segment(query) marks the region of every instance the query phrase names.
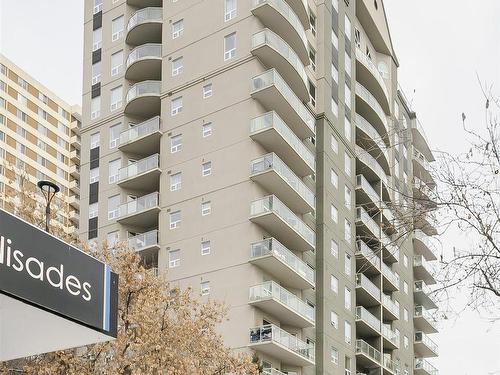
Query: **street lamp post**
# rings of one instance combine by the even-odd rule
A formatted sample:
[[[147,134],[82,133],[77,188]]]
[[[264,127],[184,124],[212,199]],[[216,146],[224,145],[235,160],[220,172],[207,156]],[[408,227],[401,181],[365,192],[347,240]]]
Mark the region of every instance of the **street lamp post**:
[[[51,202],[54,197],[60,190],[59,186],[54,183],[50,181],[42,180],[37,183],[37,185],[41,190],[46,200],[46,205],[45,214],[46,218],[45,228],[46,232],[49,232],[50,212],[51,214],[50,207]]]

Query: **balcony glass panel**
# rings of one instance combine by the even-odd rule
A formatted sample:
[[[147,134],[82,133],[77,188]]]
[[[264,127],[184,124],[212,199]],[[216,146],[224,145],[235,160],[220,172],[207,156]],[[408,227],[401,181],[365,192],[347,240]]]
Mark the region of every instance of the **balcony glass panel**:
[[[383,336],[396,346],[398,347],[399,346],[400,336],[397,332],[391,329],[390,325],[383,324],[382,327],[382,332]]]
[[[306,279],[311,283],[314,283],[314,270],[274,238],[269,238],[251,245],[251,258],[257,258],[269,255],[272,255],[280,260],[291,268],[297,273]]]
[[[143,81],[137,83],[130,88],[127,94],[126,99],[127,103],[136,98],[142,95],[160,95],[161,89],[161,81]]]
[[[137,11],[133,14],[129,20],[127,27],[127,31],[130,31],[134,27],[139,24],[149,22],[162,22],[162,8],[158,7],[147,7],[149,8],[144,8]]]
[[[433,375],[438,375],[438,370],[427,361],[425,359],[421,358],[415,358],[415,369],[421,369],[427,372],[428,374]]]
[[[361,306],[357,306],[356,309],[356,319],[358,320],[362,320],[364,321],[374,329],[379,332],[380,332],[381,323],[379,319],[377,318],[371,313],[368,310]]]
[[[371,107],[377,114],[383,124],[386,134],[389,131],[387,118],[384,111],[379,103],[375,97],[362,85],[358,82],[356,82],[356,93],[362,97],[364,101],[368,103]]]
[[[392,314],[398,317],[400,316],[400,311],[399,304],[386,294],[382,293],[382,302],[383,306],[387,308]]]
[[[382,272],[385,277],[395,286],[399,289],[400,278],[399,277],[388,265],[383,262],[382,263]]]
[[[386,175],[384,170],[383,169],[373,156],[368,153],[367,151],[360,147],[361,146],[356,145],[355,148],[356,152],[356,156],[365,164],[369,166],[376,174],[385,184],[387,187],[387,175]]]
[[[378,363],[382,362],[381,361],[381,355],[380,351],[379,351],[364,341],[362,340],[356,340],[356,354],[360,353],[365,355],[373,360]]]
[[[121,205],[120,208],[120,213],[119,217],[122,217],[141,212],[152,208],[158,206],[159,198],[159,194],[156,192],[143,196],[131,201]]]
[[[146,58],[162,58],[161,51],[162,51],[161,44],[149,43],[137,47],[132,50],[128,56],[126,63],[127,67],[139,60]]]
[[[356,59],[360,61],[366,66],[373,76],[374,76],[381,87],[387,99],[389,101],[389,97],[387,88],[384,80],[381,75],[379,71],[371,59],[369,59],[367,55],[361,51],[361,49],[357,47],[356,50]]]
[[[119,170],[119,182],[139,175],[155,169],[159,167],[159,155],[155,154],[124,167]]]
[[[356,276],[356,285],[357,287],[361,287],[369,292],[372,296],[378,300],[380,300],[380,289],[363,274],[359,273]]]
[[[358,240],[357,242],[357,246],[358,252],[362,254],[372,265],[378,269],[380,268],[381,260],[379,256],[375,254],[371,248],[363,241],[362,240]]]
[[[391,371],[396,374],[399,374],[399,364],[391,359],[390,357],[386,356],[384,356],[383,359],[383,366]]]
[[[377,193],[363,175],[357,175],[356,178],[356,187],[362,189],[368,196],[377,207],[379,207],[381,200],[378,194]]]
[[[385,159],[389,160],[387,147],[385,141],[386,143],[386,138],[382,138],[375,128],[365,119],[359,114],[355,114],[355,122],[357,126],[365,132],[380,149],[384,155]]]
[[[151,231],[134,236],[128,239],[128,243],[129,247],[137,251],[154,246],[158,246],[158,230]]]
[[[378,225],[370,215],[363,207],[357,207],[356,210],[356,220],[362,221],[368,228],[372,233],[374,236],[378,238],[380,234],[380,228]]]
[[[153,133],[159,131],[160,127],[160,117],[156,116],[141,123],[125,131],[120,134],[120,146],[127,143],[132,142],[137,139],[148,135]]]
[[[437,354],[438,352],[438,347],[436,343],[432,340],[430,338],[428,335],[422,332],[415,332],[415,342],[418,343],[422,343],[432,350],[433,352]]]
[[[277,300],[301,316],[305,317],[311,321],[315,321],[315,313],[314,309],[295,295],[273,281],[268,281],[250,288],[250,296],[249,298],[250,302],[269,299],[275,299]]]
[[[435,328],[435,323],[434,319],[432,315],[427,309],[422,306],[415,306],[414,311],[414,317],[421,317],[425,319],[431,326]]]

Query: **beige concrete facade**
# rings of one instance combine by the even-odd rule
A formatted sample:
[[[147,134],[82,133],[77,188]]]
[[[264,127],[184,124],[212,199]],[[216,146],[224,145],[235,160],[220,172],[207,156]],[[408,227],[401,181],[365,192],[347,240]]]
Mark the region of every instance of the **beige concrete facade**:
[[[397,86],[397,58],[393,51],[382,1],[378,1],[226,0],[86,0],[85,5],[85,28],[82,159],[82,216],[80,232],[87,240],[127,241],[143,255],[145,264],[167,273],[170,281],[190,287],[204,298],[220,299],[230,305],[228,320],[220,329],[231,348],[256,353],[266,367],[266,374],[436,374],[425,358],[437,355],[426,334],[435,331],[421,306],[433,307],[420,281],[432,282],[426,261],[433,258],[429,245],[430,225],[415,234],[401,235],[393,210],[422,190],[413,188],[414,176],[431,190],[433,186],[426,162],[434,159],[415,115]]]
[[[68,104],[0,53],[0,200],[3,207],[9,210],[13,208],[13,199],[23,184],[26,191],[38,192],[37,181],[48,180],[55,182],[61,190],[54,200],[53,211],[57,214],[53,219],[53,225],[61,225],[67,233],[78,232],[79,215],[80,145],[81,107]],[[41,206],[45,202],[40,193],[39,199]]]

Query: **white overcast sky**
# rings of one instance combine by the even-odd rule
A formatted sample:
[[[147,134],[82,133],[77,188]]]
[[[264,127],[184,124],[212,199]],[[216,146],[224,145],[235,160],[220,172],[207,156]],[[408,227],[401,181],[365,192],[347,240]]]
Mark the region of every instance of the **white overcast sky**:
[[[457,153],[464,149],[465,142],[461,128],[461,113],[465,111],[470,126],[479,127],[483,125],[483,103],[476,75],[489,84],[493,84],[500,97],[500,0],[384,0],[394,45],[400,63],[399,80],[425,128],[433,148]],[[61,97],[71,104],[81,104],[83,24],[83,0],[0,0],[0,51]],[[441,331],[436,340],[440,346],[440,357],[433,361],[439,368],[442,375],[500,375],[500,324],[493,325],[476,313],[465,312],[457,319],[441,322]],[[458,242],[456,238],[448,236],[441,240],[445,252]]]

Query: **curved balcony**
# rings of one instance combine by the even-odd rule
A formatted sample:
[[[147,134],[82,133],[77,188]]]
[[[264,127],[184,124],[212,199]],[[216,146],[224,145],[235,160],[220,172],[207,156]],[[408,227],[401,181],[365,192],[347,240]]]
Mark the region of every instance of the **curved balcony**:
[[[422,205],[430,209],[437,209],[437,203],[434,198],[435,198],[435,188],[431,188],[425,183],[417,177],[413,177],[413,196],[415,200]]]
[[[356,363],[367,369],[376,368],[380,367],[381,363],[382,356],[380,351],[376,349],[363,340],[358,339],[356,342]]]
[[[268,192],[273,193],[281,199],[292,211],[300,213],[305,213],[313,211],[315,207],[315,198],[314,194],[301,179],[297,177],[289,167],[274,153],[273,152],[256,159],[251,162],[251,180],[256,182],[265,188]]]
[[[360,83],[356,81],[356,112],[363,116],[377,131],[383,138],[388,146],[387,142],[389,141],[388,134],[389,133],[387,116],[375,97]]]
[[[389,157],[387,147],[383,139],[372,125],[357,113],[355,116],[356,134],[356,143],[364,149],[369,151],[369,152],[378,162],[384,169],[385,174],[390,175],[391,171],[389,161]]]
[[[314,288],[315,282],[315,277],[314,270],[277,240],[273,238],[270,238],[251,244],[251,251],[250,262],[262,269],[285,285],[295,289],[307,289]]]
[[[382,293],[383,320],[399,320],[400,316],[400,307],[398,302],[394,300],[389,296],[384,293]]]
[[[363,175],[359,174],[356,177],[356,203],[370,210],[380,210],[381,199],[376,191],[366,179]]]
[[[139,8],[150,7],[161,7],[163,3],[163,0],[126,0],[127,4],[131,6]]]
[[[147,192],[159,190],[159,180],[161,172],[159,165],[159,154],[154,154],[120,169],[118,181],[117,183],[120,187],[137,191],[142,191]]]
[[[432,357],[438,357],[438,347],[436,343],[426,334],[420,331],[415,332],[414,349],[416,356],[425,358]]]
[[[274,325],[270,324],[250,329],[249,335],[250,337],[249,347],[255,350],[263,353],[271,357],[278,359],[283,363],[299,367],[315,365],[315,357],[314,346],[299,339],[295,336]]]
[[[433,276],[433,272],[429,264],[422,255],[414,255],[413,269],[414,277],[415,279],[424,281],[428,285],[432,285],[436,283],[436,281]]]
[[[362,207],[356,207],[356,236],[362,239],[369,244],[376,243],[380,241],[380,227],[368,212]]]
[[[382,245],[383,243],[382,252],[382,257],[385,263],[391,264],[399,261],[400,254],[398,246],[394,243],[394,241],[383,232],[382,233]]]
[[[356,50],[356,79],[362,83],[364,87],[370,88],[371,91],[381,105],[386,114],[390,114],[390,99],[388,90],[385,81],[378,70],[374,63],[357,47]]]
[[[387,191],[388,180],[384,170],[374,157],[365,150],[357,145],[355,146],[356,156],[356,169],[364,175],[367,181],[371,182],[375,182],[378,180],[382,180],[383,186]],[[388,194],[388,191],[385,192]]]
[[[159,243],[159,237],[158,230],[153,230],[148,232],[135,235],[135,236],[128,238],[128,246],[132,249],[138,252],[145,254],[152,254],[158,252],[160,248]]]
[[[364,337],[380,336],[381,323],[380,320],[376,317],[369,311],[365,308],[361,306],[357,306],[355,310],[356,332]]]
[[[314,326],[315,317],[315,313],[314,309],[295,295],[273,281],[268,281],[250,288],[249,299],[249,304],[254,306],[269,314],[278,318],[280,323],[302,328]]]
[[[400,279],[399,275],[395,272],[384,262],[382,262],[382,266],[381,266],[383,278],[382,277],[383,285],[383,290],[385,291],[389,291],[391,292],[400,290],[399,289]]]
[[[275,69],[271,69],[251,79],[251,96],[258,101],[269,111],[275,110],[301,140],[315,135],[315,119],[314,117],[281,76]]]
[[[370,279],[361,273],[357,273],[356,276],[356,301],[362,305],[368,307],[375,306],[380,304],[380,290]]]
[[[307,225],[284,204],[275,196],[271,195],[266,197],[260,198],[251,203],[251,213],[250,220],[263,228],[269,233],[278,238],[287,247],[295,251],[311,251],[315,249],[315,232]]]
[[[421,255],[428,261],[437,260],[437,256],[432,249],[432,245],[431,245],[429,236],[428,236],[420,230],[414,230],[414,236],[413,240],[414,248],[416,254]]]
[[[289,161],[290,167],[296,174],[302,177],[315,173],[315,159],[313,154],[304,144],[285,123],[276,112],[272,111],[251,120],[250,129],[250,136],[253,140],[258,142],[269,152],[274,151],[281,159]]]
[[[428,140],[424,130],[419,120],[417,118],[415,121],[411,121],[411,126],[413,146],[419,150],[424,156],[427,160],[431,161],[435,161],[434,156],[430,148]]]
[[[432,292],[425,282],[421,280],[414,281],[414,299],[415,305],[420,305],[429,310],[438,308],[436,304],[431,296]]]
[[[414,311],[414,316],[413,318],[415,330],[421,331],[428,334],[431,333],[437,333],[438,331],[436,327],[434,319],[432,315],[425,307],[421,306],[415,306]]]
[[[380,273],[381,261],[380,257],[363,241],[359,238],[356,243],[357,244],[356,257],[356,262],[358,271],[368,275],[374,275]]]
[[[382,335],[383,339],[384,349],[391,349],[391,350],[399,348],[399,344],[400,338],[399,334],[391,328],[390,324],[383,324],[382,327]]]
[[[439,373],[437,369],[427,361],[425,359],[421,358],[415,358],[414,370],[414,374],[417,375],[438,375]]]
[[[287,42],[297,54],[304,65],[310,64],[307,46],[307,39],[305,30],[299,18],[288,3],[284,0],[253,0],[253,4],[252,13],[259,18],[266,27],[272,30]]]
[[[125,78],[133,81],[156,80],[161,80],[162,58],[162,53],[161,55],[162,48],[161,44],[148,43],[135,48],[130,52],[126,61],[126,65]]]
[[[280,37],[269,29],[265,29],[255,33],[252,37],[252,42],[251,53],[259,58],[262,63],[266,66],[275,68],[285,80],[289,86],[302,102],[309,102],[309,95],[307,85],[307,77],[304,66],[297,55],[289,45]]]
[[[161,107],[160,99],[161,87],[161,81],[143,81],[137,83],[130,88],[127,94],[126,99],[125,113],[134,116],[147,118],[160,115]]]
[[[138,10],[134,13],[129,20],[127,27],[126,43],[133,45],[142,45],[148,43],[161,43],[162,39],[163,9],[160,7],[149,7]]]
[[[437,224],[437,220],[434,214],[426,208],[421,206],[417,204],[416,207],[416,216],[414,219],[414,224],[415,228],[420,230],[424,233],[429,236],[434,236],[438,234],[438,232],[436,228]]]
[[[123,204],[119,208],[119,214],[117,221],[122,224],[143,228],[149,228],[154,226],[158,226],[158,215],[160,211],[159,202],[159,195],[157,191]]]
[[[431,173],[432,168],[429,162],[426,158],[421,152],[414,148],[413,149],[413,160],[412,158],[413,164],[414,175],[421,180],[426,184],[432,189],[434,189],[436,185],[435,181]]]
[[[161,136],[160,123],[160,116],[156,116],[131,127],[127,130],[120,133],[120,140],[119,149],[124,152],[131,153],[137,155],[153,153],[159,153],[160,149],[160,140]]]

